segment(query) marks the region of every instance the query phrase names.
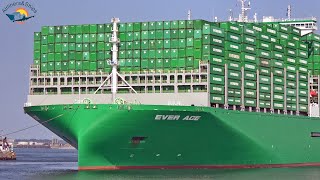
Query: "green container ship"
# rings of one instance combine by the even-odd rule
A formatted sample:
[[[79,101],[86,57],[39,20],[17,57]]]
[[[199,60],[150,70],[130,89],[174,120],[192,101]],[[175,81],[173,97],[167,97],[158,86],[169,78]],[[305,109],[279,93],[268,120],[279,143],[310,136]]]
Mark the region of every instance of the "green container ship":
[[[24,108],[25,112],[41,124],[78,149],[78,160],[79,170],[103,170],[151,168],[235,168],[320,166],[320,135],[319,102],[318,93],[320,69],[320,36],[314,33],[316,29],[316,19],[292,20],[289,15],[288,20],[276,20],[271,17],[264,18],[262,22],[248,20],[246,13],[247,8],[242,2],[243,11],[239,18],[224,22],[211,22],[203,20],[186,20],[120,23],[118,18],[112,18],[112,23],[102,24],[51,26],[43,26],[40,32],[34,33],[34,61],[30,69],[30,84],[28,100]]]

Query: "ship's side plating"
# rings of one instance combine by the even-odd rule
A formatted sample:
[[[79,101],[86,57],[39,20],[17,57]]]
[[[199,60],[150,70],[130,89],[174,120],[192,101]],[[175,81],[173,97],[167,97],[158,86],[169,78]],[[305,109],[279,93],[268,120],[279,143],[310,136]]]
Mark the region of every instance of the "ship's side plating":
[[[272,115],[262,113],[231,111],[205,107],[183,106],[122,105],[102,104],[91,105],[76,104],[72,105],[58,105],[25,107],[26,112],[40,122],[50,119],[53,119],[43,125],[79,149],[79,169],[111,169],[146,168],[217,167],[245,167],[282,166],[317,165],[320,159],[317,153],[320,147],[319,138],[312,137],[312,133],[316,133],[320,128],[319,120],[314,118],[282,115]]]

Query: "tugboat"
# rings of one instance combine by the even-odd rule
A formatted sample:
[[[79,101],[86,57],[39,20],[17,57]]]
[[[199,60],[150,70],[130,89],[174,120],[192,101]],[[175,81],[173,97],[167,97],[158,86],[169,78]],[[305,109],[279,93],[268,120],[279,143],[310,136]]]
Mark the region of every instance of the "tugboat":
[[[2,140],[0,140],[0,160],[16,160],[16,154],[13,149],[13,144],[9,144],[6,137]]]

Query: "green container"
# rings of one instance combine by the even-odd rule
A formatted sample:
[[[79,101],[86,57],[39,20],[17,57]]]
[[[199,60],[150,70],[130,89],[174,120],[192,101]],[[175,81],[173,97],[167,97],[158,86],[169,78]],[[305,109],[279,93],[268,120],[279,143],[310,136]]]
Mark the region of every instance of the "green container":
[[[281,44],[275,43],[272,44],[272,49],[275,51],[280,52],[284,52],[284,48]]]
[[[210,73],[212,74],[221,75],[219,76],[224,76],[225,71],[223,70],[225,70],[224,66],[211,66]]]
[[[224,57],[212,55],[206,55],[208,56],[203,56],[203,59],[209,61],[211,65],[213,65],[224,66],[225,62]]]
[[[256,72],[257,68],[258,67],[254,64],[250,63],[242,63],[245,71],[247,71]]]
[[[48,55],[46,54],[41,54],[41,62],[47,62],[48,60]]]
[[[171,30],[164,30],[164,39],[171,39]]]
[[[258,62],[258,60],[255,55],[244,53],[246,52],[242,52],[241,54],[241,58],[242,62],[247,63],[253,64],[257,64]]]
[[[55,27],[53,26],[49,26],[48,30],[48,34],[55,34]]]
[[[284,75],[284,70],[279,68],[273,68],[272,71],[274,76],[278,76],[283,77]]]
[[[202,29],[203,26],[206,22],[203,20],[195,20],[193,21],[194,29]]]
[[[48,53],[48,61],[50,62],[55,61],[55,53]],[[61,59],[61,58],[60,57],[60,59]]]
[[[259,71],[261,75],[263,75],[270,76],[271,72],[270,68],[266,67],[259,67]]]
[[[90,49],[90,45],[88,43],[84,43],[86,44],[83,44],[83,51],[89,51]]]
[[[242,40],[240,37],[240,35],[232,33],[225,33],[225,40],[227,41],[236,42],[234,43],[239,43],[240,44]]]
[[[198,30],[194,30],[194,38],[197,39],[201,39],[202,37],[202,30],[196,29]]]
[[[82,64],[82,69],[85,71],[89,71],[90,69],[90,62],[88,61],[83,61]],[[76,66],[77,66],[77,65],[76,64]]]
[[[284,105],[283,102],[274,102],[273,105],[274,109],[282,109],[280,110],[284,109]]]
[[[289,40],[290,39],[288,34],[280,32],[278,32],[277,36],[278,34],[278,39],[283,40]]]
[[[185,29],[186,27],[186,21],[184,20],[180,20],[178,21],[179,25],[179,29]]]
[[[273,85],[274,89],[274,92],[277,93],[283,93],[284,91],[284,86],[283,85],[279,85],[275,84]]]
[[[41,34],[44,35],[48,35],[49,34],[49,30],[48,26],[43,26],[41,29]]]
[[[297,50],[297,52],[298,56],[304,58],[308,58],[308,52],[305,50]]]
[[[48,72],[49,71],[54,71],[54,62],[49,62],[47,65]]]
[[[67,34],[63,34],[61,40],[62,43],[68,43],[69,41],[69,35]]]
[[[40,41],[35,41],[34,44],[34,51],[40,51],[41,47],[41,45]]]
[[[261,67],[268,67],[269,68],[271,64],[271,61],[268,59],[260,58],[258,62],[258,65]]]
[[[241,59],[241,54],[236,52],[230,51],[225,51],[225,59],[237,61],[239,61],[240,63]]]
[[[89,69],[91,71],[96,71],[97,69],[97,62],[90,62]]]
[[[156,28],[156,22],[149,22],[148,26],[148,30],[155,30]]]
[[[240,53],[241,51],[241,44],[240,44],[233,42],[226,41],[225,43],[225,47],[224,45],[226,51],[232,51]]]
[[[274,51],[273,50],[271,56],[273,59],[277,59],[283,61],[284,59],[284,54],[280,52]]]
[[[247,35],[243,35],[242,38],[242,43],[254,45],[256,45],[256,39],[257,38],[253,37]]]
[[[104,51],[100,51],[98,52],[97,53],[97,60],[100,61],[105,60],[105,55]]]
[[[192,29],[187,29],[186,32],[186,37],[189,38],[194,38],[194,30]]]
[[[277,30],[275,28],[268,26],[263,26],[262,28],[264,33],[265,33],[271,36],[275,36],[276,38],[277,34]]]
[[[244,79],[252,80],[256,81],[257,77],[256,79],[257,75],[256,72],[249,71],[245,71],[244,74]]]
[[[187,36],[186,30],[185,29],[181,29],[177,32],[179,32],[179,38],[181,39],[182,38],[186,38]]]
[[[91,42],[90,41],[90,35],[88,34],[83,34],[82,38],[83,36],[83,38],[82,42],[87,43]]]
[[[62,61],[63,57],[62,59],[62,54],[60,53],[55,53],[54,56],[54,60],[57,61]]]
[[[296,68],[294,65],[291,65],[287,64],[286,67],[287,72],[290,72],[295,73],[297,69]]]
[[[41,44],[45,45],[48,44],[48,36],[42,36],[41,39]]]
[[[129,32],[133,32],[134,31],[134,27],[133,23],[126,23],[126,31]]]
[[[83,51],[83,47],[82,44],[76,44],[76,51]]]
[[[243,28],[243,33],[247,35],[249,35],[253,37],[257,36],[256,35],[256,31],[253,29],[249,27],[245,26]]]
[[[64,43],[63,42],[62,47],[61,51],[63,52],[65,52],[69,51],[69,48],[68,43]]]
[[[63,52],[62,54],[61,52],[62,60],[63,61],[69,61],[69,53],[65,52]]]
[[[60,44],[55,44],[55,52],[62,52],[62,44],[58,43]]]
[[[210,27],[211,31],[210,29],[211,33],[210,31],[211,35],[212,35],[224,38],[225,34],[224,29],[211,25]]]
[[[69,36],[68,39],[69,43],[75,43],[76,41],[76,35],[70,34],[71,35],[67,35]]]
[[[241,63],[236,61],[228,60],[226,60],[226,61],[228,65],[228,69],[231,69],[239,71],[241,70]]]
[[[54,33],[58,34],[62,33],[62,27],[60,26],[55,26],[55,28]]]
[[[245,98],[244,103],[245,107],[246,106],[256,107],[257,103],[256,105],[256,100],[255,99]]]
[[[254,54],[255,55],[257,50],[255,46],[250,45],[246,44],[242,44],[242,51],[246,53]]]
[[[281,77],[274,76],[273,79],[273,83],[275,84],[282,85],[283,87],[284,83],[284,79],[285,78]]]
[[[202,39],[193,39],[194,44],[193,45],[195,49],[199,49],[203,48],[203,46]]]
[[[284,62],[287,64],[291,64],[292,65],[296,64],[296,59],[292,57],[287,57]]]
[[[224,30],[228,32],[232,32],[237,34],[241,34],[242,31],[240,27],[237,23],[223,22],[224,23],[220,23],[220,27],[224,29]]]
[[[215,84],[224,85],[225,83],[225,81],[224,76],[217,75],[213,74],[210,74],[210,82],[211,84]]]
[[[179,37],[179,30],[176,30],[175,29],[171,30],[170,34],[171,32],[170,37],[173,39],[178,39]]]
[[[211,94],[215,94],[224,95],[225,90],[224,87],[224,86],[217,84],[210,84],[210,92]]]
[[[90,34],[90,35],[89,39],[90,37],[89,42],[97,42],[97,35],[95,34]]]
[[[271,88],[270,85],[264,84],[259,84],[259,92],[264,93],[270,93]]]
[[[40,41],[41,39],[41,32],[34,32],[34,41]]]
[[[298,69],[299,73],[303,74],[307,74],[308,73],[308,69],[304,67],[298,67]]]
[[[250,98],[256,98],[257,95],[256,90],[249,89],[245,89],[244,91],[244,95],[247,99],[247,97]]]
[[[271,42],[271,38],[270,40],[271,37],[268,35],[264,33],[260,33],[257,35],[257,39],[263,41],[267,42]]]
[[[170,21],[164,21],[163,26],[163,28],[169,30],[167,29],[171,29],[171,25]]]
[[[159,39],[160,40],[164,38],[164,31],[162,30],[156,30],[155,33],[155,39]],[[138,40],[139,40],[139,38],[135,39]]]
[[[193,29],[194,28],[194,24],[192,20],[187,20],[186,23],[186,28],[189,29]]]
[[[255,81],[245,79],[244,82],[244,87],[247,89],[256,89],[257,86]]]
[[[259,83],[262,84],[266,84],[270,85],[271,84],[271,80],[270,77],[261,75],[259,77]]]
[[[242,75],[241,76],[241,72],[240,71],[228,70],[228,79],[235,79],[240,80]],[[223,74],[221,75],[224,75],[224,67],[221,67],[222,71],[223,69]],[[212,71],[215,71],[213,68],[215,68],[214,66],[212,69]]]
[[[297,83],[295,81],[291,81],[287,80],[286,82],[287,84],[287,88],[293,88],[297,87]]]
[[[186,48],[186,40],[184,39],[179,39],[178,43],[178,47],[181,48]]]
[[[299,89],[299,96],[309,97],[308,96],[308,90],[303,89]]]
[[[83,38],[81,34],[77,34],[76,37],[76,43],[82,43],[83,42]]]
[[[296,97],[296,89],[293,89],[287,88],[287,92],[286,90],[287,96],[292,96]]]
[[[239,89],[241,89],[241,81],[240,80],[228,79],[228,88]]]
[[[262,50],[263,49],[258,49],[257,52],[257,56],[260,57],[270,59],[271,58],[271,54],[270,51]]]
[[[48,35],[47,38],[47,43],[52,44],[50,43],[55,43],[55,36],[53,35]]]
[[[210,103],[220,104],[224,104],[225,103],[224,100],[225,102],[224,95],[214,94],[210,94]]]
[[[193,57],[194,55],[194,49],[191,47],[187,47],[186,50],[186,57]]]
[[[272,47],[271,49],[271,43],[266,42],[262,41],[257,41],[257,48],[259,49],[268,50],[266,51],[271,51]]]
[[[171,21],[171,29],[178,29],[179,27],[179,22],[175,20],[176,21]]]
[[[55,71],[61,71],[62,69],[62,63],[60,62],[56,62],[55,61],[54,66]]]

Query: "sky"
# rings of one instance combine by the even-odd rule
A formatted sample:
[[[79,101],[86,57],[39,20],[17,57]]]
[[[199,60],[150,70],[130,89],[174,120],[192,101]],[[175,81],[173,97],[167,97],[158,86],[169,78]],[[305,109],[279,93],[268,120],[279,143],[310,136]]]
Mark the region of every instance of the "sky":
[[[34,18],[30,19],[23,24],[19,24],[11,22],[2,10],[9,4],[13,2],[19,2],[19,0],[0,0],[0,89],[0,98],[2,102],[0,104],[0,135],[12,132],[30,126],[37,124],[37,122],[23,112],[23,105],[27,100],[29,81],[29,68],[33,61],[33,32],[40,31],[42,26],[51,25],[101,24],[102,23],[109,23],[112,17],[116,17],[120,18],[121,22],[134,22],[149,21],[174,20],[187,19],[187,12],[190,8],[192,12],[192,19],[203,19],[212,21],[215,16],[221,21],[227,20],[229,15],[229,9],[232,9],[235,17],[239,14],[240,4],[237,0],[164,0],[160,1],[146,0],[118,0],[114,1],[104,0],[92,0],[88,1],[80,0],[24,0],[34,6],[37,11]],[[273,16],[277,18],[285,18],[287,6],[290,4],[292,8],[292,18],[316,17],[320,20],[320,1],[318,0],[251,0],[251,6],[252,10],[248,13],[251,20],[256,12],[259,20],[264,16]],[[9,138],[36,138],[41,139],[57,137],[41,125],[9,136]]]

